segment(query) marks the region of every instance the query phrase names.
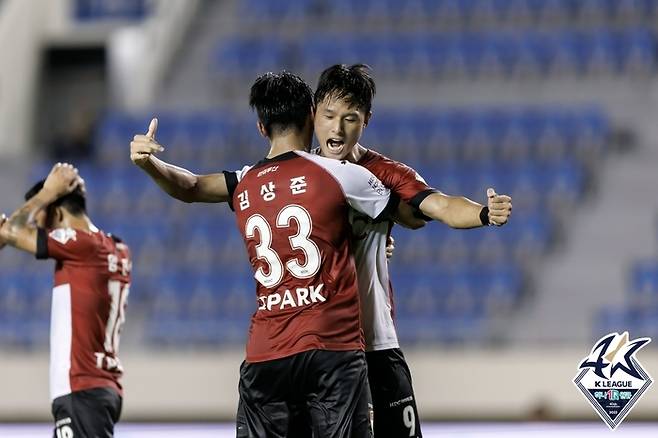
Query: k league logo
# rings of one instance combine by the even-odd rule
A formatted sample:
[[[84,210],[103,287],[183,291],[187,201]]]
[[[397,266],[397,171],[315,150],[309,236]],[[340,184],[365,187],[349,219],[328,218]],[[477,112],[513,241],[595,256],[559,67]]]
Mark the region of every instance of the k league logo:
[[[581,363],[579,367],[580,371],[574,380],[576,386],[595,409],[604,422],[613,430],[619,425],[653,382],[651,378],[638,361],[635,356],[640,349],[652,340],[648,338],[641,338],[629,341],[628,331],[622,334],[612,333],[601,338],[592,349],[590,354]]]

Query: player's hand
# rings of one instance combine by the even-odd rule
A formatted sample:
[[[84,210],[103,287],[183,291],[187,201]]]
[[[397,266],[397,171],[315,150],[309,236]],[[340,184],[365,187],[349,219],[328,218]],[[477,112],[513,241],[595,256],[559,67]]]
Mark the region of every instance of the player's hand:
[[[5,214],[0,214],[0,228],[2,228],[5,224],[7,222],[8,218]],[[4,241],[0,240],[0,250],[6,246],[6,244]]]
[[[135,135],[132,142],[130,144],[130,157],[133,163],[140,167],[144,167],[154,153],[163,151],[165,149],[155,140],[155,136],[158,125],[158,118],[153,118],[150,123],[146,135]]]
[[[493,188],[487,188],[488,207],[489,211],[488,215],[490,224],[500,226],[504,225],[508,220],[511,214],[512,208],[511,196],[503,195],[498,195]]]
[[[57,163],[52,169],[45,182],[44,183],[44,190],[46,190],[53,195],[56,199],[70,193],[79,186],[81,179],[76,168],[72,165],[67,163]]]
[[[78,176],[77,187],[80,188],[80,189],[85,196],[87,192],[85,180],[82,177]]]
[[[387,259],[388,259],[392,258],[395,248],[395,242],[394,237],[390,236],[387,238],[386,255]]]

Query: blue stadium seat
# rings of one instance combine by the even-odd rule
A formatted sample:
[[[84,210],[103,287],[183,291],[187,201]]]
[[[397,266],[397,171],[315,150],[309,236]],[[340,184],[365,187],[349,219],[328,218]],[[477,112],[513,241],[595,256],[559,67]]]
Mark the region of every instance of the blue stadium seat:
[[[658,260],[645,260],[637,261],[631,266],[630,273],[630,289],[633,300],[640,300],[647,304],[658,304]]]
[[[284,2],[275,2],[264,0],[246,0],[240,3],[240,10],[239,14],[241,18],[246,21],[264,22],[265,21],[279,21],[284,20],[299,19],[303,18],[306,13],[308,6],[312,3],[308,0],[292,0]]]
[[[79,21],[85,22],[101,20],[139,20],[145,18],[149,11],[149,3],[144,0],[115,0],[111,1],[83,0],[77,0],[73,3],[74,11],[73,9],[75,19]]]
[[[645,28],[638,28],[628,30],[620,35],[619,40],[620,51],[618,55],[620,59],[624,73],[631,74],[642,74],[646,75],[651,73],[655,70],[656,64],[656,41],[654,32]]]
[[[358,60],[354,56],[358,53],[351,49],[351,44],[355,42],[351,37],[343,35],[335,35],[331,36],[325,35],[310,35],[300,42],[300,59],[302,70],[316,74],[331,65],[343,63],[349,64]]]
[[[219,42],[215,54],[213,65],[214,70],[219,73],[233,76],[246,75],[252,76],[267,71],[280,71],[283,67],[292,68],[286,55],[288,49],[287,45],[278,39],[271,38],[266,40],[253,37],[251,38],[237,38]]]
[[[519,51],[517,58],[516,71],[522,74],[543,77],[549,73],[552,63],[556,55],[556,46],[551,35],[540,32],[530,31],[516,37],[520,42]]]
[[[649,335],[641,327],[643,323],[644,316],[635,309],[615,306],[614,308],[609,308],[605,307],[600,309],[598,314],[594,315],[592,339],[599,339],[602,335],[613,332],[620,332],[620,330],[626,330],[632,335],[635,333],[642,333],[642,335]]]

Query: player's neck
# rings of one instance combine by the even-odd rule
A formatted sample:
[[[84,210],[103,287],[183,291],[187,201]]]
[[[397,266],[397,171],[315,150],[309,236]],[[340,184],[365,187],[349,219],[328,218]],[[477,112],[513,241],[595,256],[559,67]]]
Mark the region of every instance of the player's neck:
[[[308,151],[309,147],[306,143],[302,134],[297,132],[290,132],[282,135],[278,135],[270,139],[271,148],[266,158],[272,158],[287,152],[299,150],[302,151]]]
[[[93,224],[87,215],[84,214],[79,216],[69,215],[63,216],[60,226],[63,228],[69,228],[89,232],[96,232],[98,231],[97,227]]]
[[[352,149],[352,151],[344,158],[349,162],[354,163],[358,163],[359,160],[366,154],[367,150],[367,148],[366,148],[359,143],[357,143]]]

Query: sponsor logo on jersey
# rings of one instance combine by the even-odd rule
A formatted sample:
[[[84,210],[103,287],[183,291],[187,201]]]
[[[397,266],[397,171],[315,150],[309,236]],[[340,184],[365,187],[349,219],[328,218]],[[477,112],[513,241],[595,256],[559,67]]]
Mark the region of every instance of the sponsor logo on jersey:
[[[257,175],[257,177],[260,177],[268,173],[275,172],[278,170],[279,166],[270,166],[260,171]]]
[[[70,240],[76,241],[77,239],[76,230],[69,228],[62,228],[53,230],[50,234],[50,237],[56,241],[64,245]]]
[[[373,190],[378,194],[380,195],[384,195],[386,188],[376,177],[373,176],[369,178],[368,183]]]
[[[653,382],[636,357],[636,353],[644,346],[650,342],[650,338],[640,338],[630,341],[628,331],[622,334],[611,333],[599,339],[592,349],[590,354],[581,362],[578,373],[574,380],[576,386],[612,431],[616,428],[640,399]]]

